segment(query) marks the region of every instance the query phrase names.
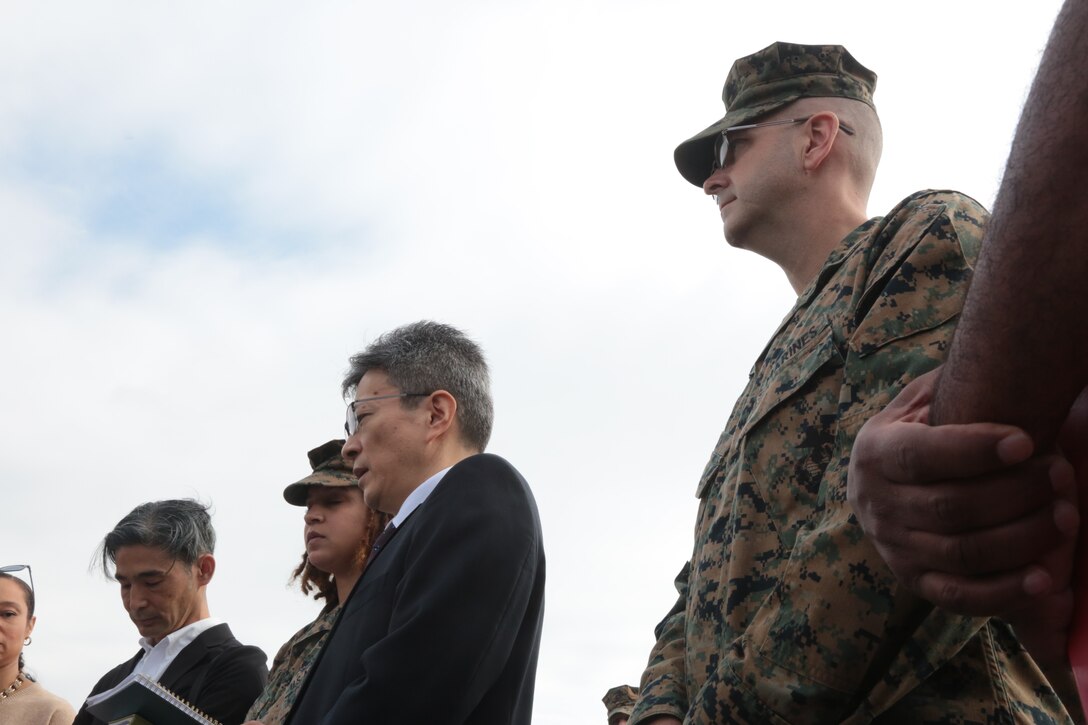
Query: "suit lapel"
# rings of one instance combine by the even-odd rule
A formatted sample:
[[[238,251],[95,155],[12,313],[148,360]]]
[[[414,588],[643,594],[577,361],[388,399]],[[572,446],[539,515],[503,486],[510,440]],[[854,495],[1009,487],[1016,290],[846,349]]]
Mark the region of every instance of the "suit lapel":
[[[203,661],[209,649],[219,644],[226,639],[231,636],[226,623],[215,626],[203,632],[179,652],[167,668],[160,680],[161,685],[171,689],[180,678]]]

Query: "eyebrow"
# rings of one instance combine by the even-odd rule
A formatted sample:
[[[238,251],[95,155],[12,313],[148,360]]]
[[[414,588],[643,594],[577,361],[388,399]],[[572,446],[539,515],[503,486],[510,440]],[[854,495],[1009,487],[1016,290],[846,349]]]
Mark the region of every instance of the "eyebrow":
[[[134,579],[142,579],[165,576],[169,570],[151,570],[137,573],[130,578]],[[115,579],[119,581],[123,580],[128,580],[130,577],[125,576],[115,573]]]
[[[0,601],[0,606],[6,606],[18,608],[19,607],[26,607],[25,603],[19,602],[12,600],[5,601]]]

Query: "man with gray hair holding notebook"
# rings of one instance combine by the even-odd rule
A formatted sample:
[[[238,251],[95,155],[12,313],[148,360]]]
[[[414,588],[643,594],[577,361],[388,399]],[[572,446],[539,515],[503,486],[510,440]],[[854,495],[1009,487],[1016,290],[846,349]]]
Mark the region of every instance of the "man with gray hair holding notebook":
[[[852,441],[864,423],[888,404],[905,385],[943,362],[965,296],[988,214],[977,202],[954,191],[924,191],[910,195],[883,217],[869,217],[866,207],[881,153],[882,134],[873,99],[877,76],[840,46],[777,43],[733,63],[724,87],[725,116],[676,148],[675,161],[682,176],[714,199],[729,245],[761,254],[781,266],[798,299],[757,360],[696,489],[700,502],[692,556],[675,579],[680,598],[659,626],[630,725],[683,723],[856,722],[1070,722],[1070,717],[1053,688],[1007,624],[995,619],[965,617],[934,607],[900,585],[859,525],[846,498]]]
[[[207,507],[194,500],[168,500],[140,504],[121,520],[101,543],[101,561],[104,572],[118,582],[123,606],[140,633],[140,652],[104,675],[92,689],[91,696],[110,690],[132,673],[141,673],[224,725],[238,725],[263,688],[267,678],[266,655],[258,647],[240,644],[226,624],[211,618],[205,591],[215,572],[215,534]],[[74,725],[97,725],[103,722],[88,712],[86,702],[76,717]]]

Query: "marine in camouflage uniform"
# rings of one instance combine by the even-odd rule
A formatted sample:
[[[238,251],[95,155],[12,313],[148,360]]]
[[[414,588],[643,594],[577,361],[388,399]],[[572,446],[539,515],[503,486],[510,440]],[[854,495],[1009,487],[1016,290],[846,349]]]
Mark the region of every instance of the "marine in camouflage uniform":
[[[698,485],[699,508],[693,555],[676,580],[680,599],[660,625],[630,725],[669,715],[690,723],[953,723],[1070,722],[1070,717],[1043,674],[1001,620],[955,616],[935,608],[902,589],[856,523],[845,495],[850,450],[858,430],[911,380],[941,364],[948,350],[988,215],[976,201],[952,191],[926,191],[911,195],[884,217],[870,219],[844,238],[809,284],[757,360]],[[724,128],[750,123],[801,98],[840,97],[871,104],[876,77],[838,46],[803,46],[778,43],[734,64],[724,89],[727,116],[677,149],[676,162],[684,177],[700,186],[711,175],[715,141]]]
[[[265,725],[281,725],[285,722],[342,609],[335,582],[328,574],[317,569],[305,556],[302,564],[295,572],[295,578],[301,579],[303,594],[315,589],[314,598],[326,602],[318,617],[294,634],[280,649],[276,655],[264,690],[248,711],[246,721],[258,720]],[[357,482],[350,465],[340,456],[345,440],[330,441],[309,451],[308,458],[313,472],[284,488],[282,497],[291,505],[307,507],[309,494],[313,486],[355,488]],[[362,570],[364,556],[369,549],[374,532],[382,530],[389,519],[388,515],[370,511],[372,531],[360,531],[357,569]]]

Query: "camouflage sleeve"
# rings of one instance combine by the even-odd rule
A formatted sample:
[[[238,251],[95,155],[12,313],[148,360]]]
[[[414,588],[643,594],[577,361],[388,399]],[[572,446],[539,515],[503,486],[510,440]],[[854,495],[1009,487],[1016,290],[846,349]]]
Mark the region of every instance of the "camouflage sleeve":
[[[641,678],[639,698],[629,720],[629,725],[635,725],[658,716],[671,715],[682,720],[687,709],[687,699],[684,681],[685,633],[685,611],[687,599],[690,562],[685,563],[673,582],[679,596],[676,603],[655,629],[656,643],[651,653],[648,665]]]

